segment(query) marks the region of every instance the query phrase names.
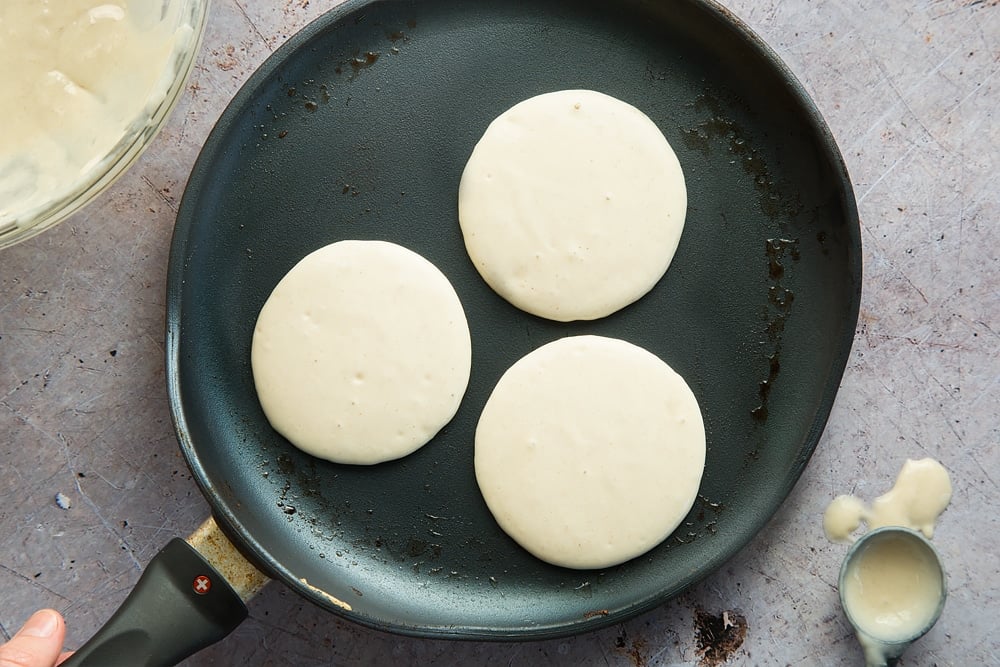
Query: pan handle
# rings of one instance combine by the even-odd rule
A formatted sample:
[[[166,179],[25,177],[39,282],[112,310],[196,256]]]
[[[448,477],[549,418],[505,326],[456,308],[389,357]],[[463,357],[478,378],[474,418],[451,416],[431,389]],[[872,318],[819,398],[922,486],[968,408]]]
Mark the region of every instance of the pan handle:
[[[192,654],[224,638],[248,616],[248,610],[242,598],[217,570],[196,550],[182,539],[174,538],[150,561],[135,587],[121,606],[97,634],[60,666],[63,667],[171,667]],[[262,584],[266,579],[258,573]]]

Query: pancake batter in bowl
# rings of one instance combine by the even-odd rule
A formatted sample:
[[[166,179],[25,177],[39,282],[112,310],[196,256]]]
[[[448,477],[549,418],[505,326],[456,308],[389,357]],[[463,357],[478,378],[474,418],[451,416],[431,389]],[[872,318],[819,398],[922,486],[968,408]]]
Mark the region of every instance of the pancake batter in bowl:
[[[159,0],[3,0],[0,7],[0,117],[4,122],[0,154],[0,233],[9,231],[86,190],[117,158],[119,144],[146,125],[150,116],[163,102],[176,76],[175,60],[195,35],[194,28],[181,20],[182,2],[163,3]]]

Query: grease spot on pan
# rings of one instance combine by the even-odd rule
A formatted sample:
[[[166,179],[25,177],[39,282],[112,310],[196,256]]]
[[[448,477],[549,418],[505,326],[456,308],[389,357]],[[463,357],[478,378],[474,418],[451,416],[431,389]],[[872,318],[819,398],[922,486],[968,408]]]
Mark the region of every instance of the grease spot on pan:
[[[800,214],[802,206],[797,194],[786,192],[773,176],[763,155],[754,145],[754,138],[736,121],[724,113],[721,101],[709,94],[700,94],[692,105],[696,110],[707,113],[707,117],[694,126],[683,131],[682,138],[687,148],[709,155],[719,149],[732,155],[729,164],[738,164],[748,176],[758,194],[758,200],[761,211],[770,218],[782,220]]]
[[[755,422],[762,423],[767,420],[770,395],[781,368],[780,360],[783,334],[787,318],[790,314],[795,297],[795,293],[781,282],[785,278],[788,258],[794,261],[800,260],[799,239],[770,238],[766,242],[765,249],[766,253],[769,279],[767,311],[765,332],[767,336],[767,377],[760,381],[758,385],[759,405],[750,411]],[[751,458],[757,458],[759,452],[755,450],[750,453]]]

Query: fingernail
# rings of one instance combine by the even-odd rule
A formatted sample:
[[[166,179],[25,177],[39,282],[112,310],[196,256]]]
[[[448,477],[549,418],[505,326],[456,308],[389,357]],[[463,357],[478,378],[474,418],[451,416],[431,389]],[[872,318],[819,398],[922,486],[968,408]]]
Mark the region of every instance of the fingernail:
[[[43,638],[52,636],[56,631],[59,625],[59,617],[56,612],[49,610],[42,610],[32,615],[25,624],[19,633],[26,636],[39,637]]]

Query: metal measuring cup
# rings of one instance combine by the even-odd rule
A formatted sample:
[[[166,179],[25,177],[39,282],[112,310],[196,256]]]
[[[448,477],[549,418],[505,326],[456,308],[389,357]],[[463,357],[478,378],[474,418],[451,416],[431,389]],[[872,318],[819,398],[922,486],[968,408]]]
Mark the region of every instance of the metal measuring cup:
[[[867,667],[881,667],[895,664],[905,649],[929,631],[941,615],[947,595],[946,575],[939,554],[930,542],[920,533],[905,527],[889,526],[873,530],[860,537],[850,548],[841,567],[838,583],[840,600],[848,620],[854,628],[865,653]],[[845,583],[852,569],[861,559],[867,550],[881,542],[890,539],[901,539],[909,542],[911,546],[927,556],[929,561],[935,565],[940,576],[941,586],[936,608],[926,623],[914,633],[908,637],[887,639],[873,635],[871,629],[863,625],[845,594]]]

